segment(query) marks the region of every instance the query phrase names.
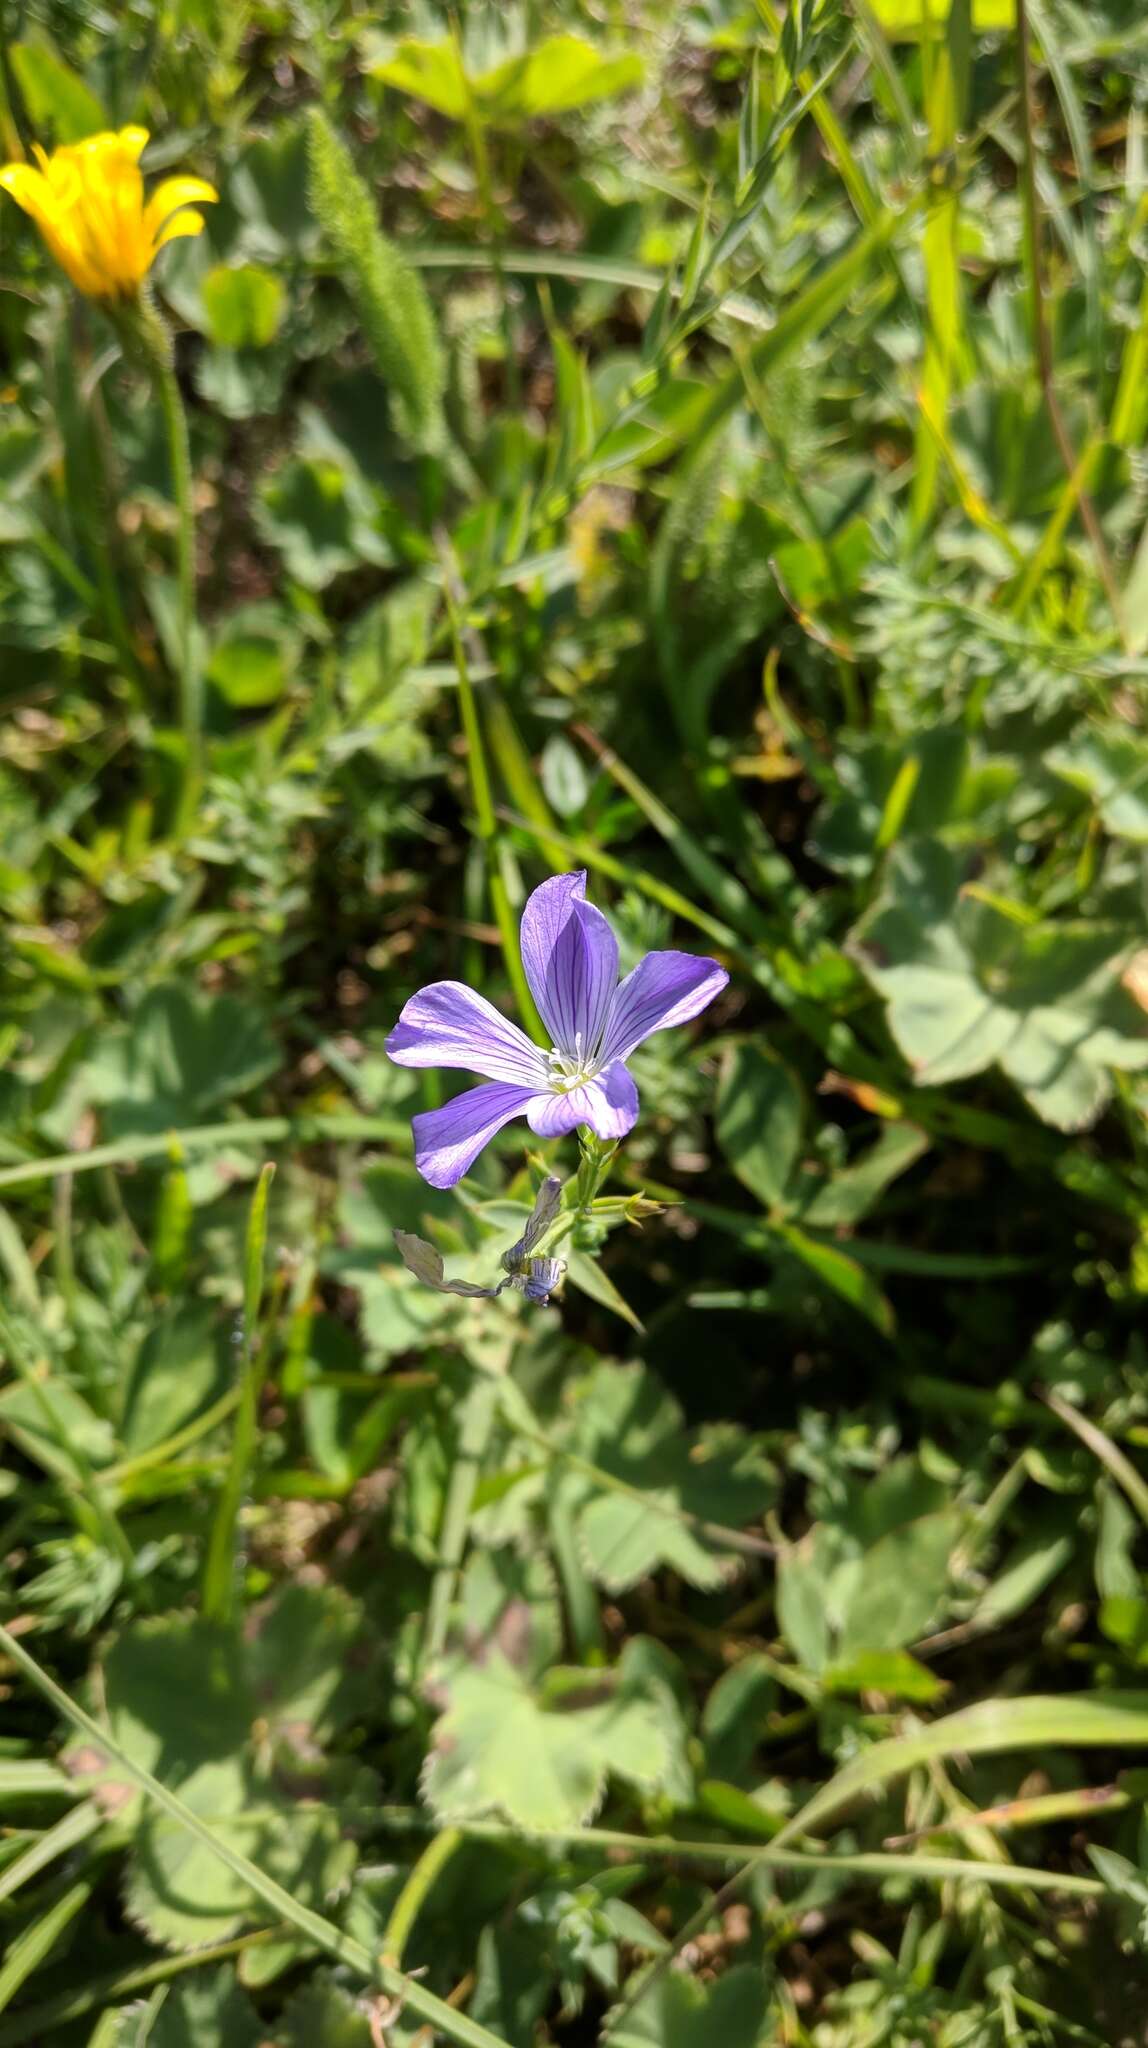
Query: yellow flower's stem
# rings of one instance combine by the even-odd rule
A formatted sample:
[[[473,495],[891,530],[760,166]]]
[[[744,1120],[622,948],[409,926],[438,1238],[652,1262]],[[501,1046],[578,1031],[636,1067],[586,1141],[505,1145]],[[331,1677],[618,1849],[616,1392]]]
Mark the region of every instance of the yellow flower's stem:
[[[176,509],[177,591],[176,629],[180,718],[186,754],[183,792],[176,829],[186,829],[193,820],[202,778],[203,734],[203,691],[198,656],[195,611],[195,523],[189,438],[186,416],[174,365],[171,336],[153,305],[143,300],[131,320],[131,331],[145,354],[164,420],[171,485]]]

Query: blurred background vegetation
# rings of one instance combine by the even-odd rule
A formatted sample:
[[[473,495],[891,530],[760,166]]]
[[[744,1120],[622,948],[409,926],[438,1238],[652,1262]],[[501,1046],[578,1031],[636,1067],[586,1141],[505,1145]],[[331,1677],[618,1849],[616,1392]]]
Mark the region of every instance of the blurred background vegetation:
[[[202,236],[163,251],[153,278],[191,431],[202,751],[180,719],[176,510],[160,408],[102,308],[74,293],[0,194],[0,1443],[0,2042],[103,2048],[399,2048],[405,2043],[721,2048],[1144,2048],[1146,2031],[1148,1226],[1148,26],[1138,0],[601,0],[370,7],[352,0],[6,0],[0,12],[0,121],[7,160],[132,122],[150,130],[145,172],[194,171],[219,188]],[[554,1306],[458,1301],[422,1290],[394,1256],[395,1226],[429,1235],[458,1272],[486,1277],[521,1225],[541,1164],[567,1171],[575,1150],[504,1132],[455,1196],[415,1176],[408,1117],[441,1101],[442,1078],[390,1067],[382,1040],[413,989],[449,975],[513,1002],[517,910],[540,879],[576,866],[614,923],[625,967],[666,943],[719,956],[732,980],[699,1027],[653,1039],[634,1059],[644,1109]]]

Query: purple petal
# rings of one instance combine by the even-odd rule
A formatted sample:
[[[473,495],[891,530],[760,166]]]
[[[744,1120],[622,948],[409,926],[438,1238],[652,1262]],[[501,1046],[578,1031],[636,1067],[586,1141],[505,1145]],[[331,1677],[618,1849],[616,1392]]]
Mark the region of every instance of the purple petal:
[[[528,1111],[528,1123],[538,1135],[549,1137],[561,1135],[582,1124],[588,1124],[601,1139],[615,1139],[625,1136],[636,1122],[639,1104],[637,1089],[628,1071],[618,1062],[593,1079],[564,1093],[537,1098]]]
[[[546,1071],[543,1057],[518,1026],[499,1013],[485,998],[458,981],[442,981],[429,985],[408,1000],[386,1042],[387,1055],[396,1063],[412,1067],[458,1067],[535,1089],[545,1084]]]
[[[706,1008],[728,981],[728,973],[713,960],[678,951],[649,953],[618,986],[601,1049],[603,1060],[624,1060],[643,1040],[656,1031],[684,1023]]]
[[[618,948],[609,925],[600,911],[585,901],[585,870],[552,878],[533,891],[525,906],[521,922],[521,957],[531,992],[556,1048],[574,1054],[578,1033],[586,1055],[593,1052],[605,1026],[618,975]]]
[[[412,1123],[415,1142],[415,1163],[420,1174],[430,1185],[443,1190],[453,1187],[469,1169],[476,1157],[497,1131],[511,1119],[526,1112],[538,1099],[535,1089],[492,1082],[464,1092],[439,1109],[414,1116]]]
[[[531,1130],[542,1137],[556,1137],[572,1131],[579,1123],[587,1121],[584,1104],[578,1099],[584,1094],[584,1090],[571,1090],[566,1093],[550,1093],[536,1097],[528,1112],[528,1120]]]

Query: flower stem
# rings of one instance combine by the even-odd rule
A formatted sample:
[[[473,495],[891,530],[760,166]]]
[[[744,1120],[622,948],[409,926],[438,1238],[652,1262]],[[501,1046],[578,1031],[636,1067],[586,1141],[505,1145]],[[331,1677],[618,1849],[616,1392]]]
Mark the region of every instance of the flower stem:
[[[579,1132],[581,1155],[577,1176],[577,1202],[569,1217],[569,1228],[572,1232],[586,1216],[607,1174],[617,1148],[617,1142],[602,1140],[592,1131],[584,1127]]]
[[[478,1373],[463,1406],[457,1450],[450,1477],[439,1540],[439,1559],[429,1599],[424,1644],[424,1661],[428,1665],[442,1654],[446,1641],[451,1606],[464,1550],[474,1496],[497,1412],[498,1384],[490,1374]]]
[[[259,1351],[259,1312],[263,1296],[268,1196],[276,1167],[268,1162],[261,1170],[249,1211],[245,1252],[245,1294],[242,1355],[235,1426],[228,1469],[208,1543],[204,1571],[202,1605],[205,1620],[224,1626],[234,1619],[238,1596],[238,1537],[243,1499],[258,1440],[258,1397],[263,1374]]]
[[[388,1966],[400,1968],[406,1945],[417,1918],[440,1873],[465,1838],[459,1828],[451,1826],[434,1835],[411,1870],[388,1921],[383,1937],[381,1953]]]
[[[195,600],[195,527],[189,435],[186,414],[175,371],[171,334],[152,304],[143,301],[131,325],[132,335],[144,352],[162,414],[167,445],[170,480],[177,515],[176,538],[177,595],[176,631],[180,722],[185,746],[184,784],[177,823],[183,829],[191,822],[199,793],[202,770],[203,736],[203,693],[196,641]]]
[[[507,973],[525,1028],[538,1044],[549,1042],[526,979],[503,866],[504,849],[495,817],[487,759],[465,642],[464,615],[466,599],[445,529],[435,533],[443,574],[443,593],[457,673],[461,719],[467,747],[467,763],[475,819],[474,830],[483,851],[488,886]]]

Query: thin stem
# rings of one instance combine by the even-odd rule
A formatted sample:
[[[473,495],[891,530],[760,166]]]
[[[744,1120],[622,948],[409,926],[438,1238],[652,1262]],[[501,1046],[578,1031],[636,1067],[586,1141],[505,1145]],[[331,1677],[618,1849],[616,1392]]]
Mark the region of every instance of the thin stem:
[[[424,1661],[429,1663],[441,1655],[445,1645],[450,1609],[460,1568],[475,1491],[498,1408],[499,1383],[491,1374],[479,1373],[471,1386],[463,1410],[458,1446],[449,1482],[439,1543],[439,1560],[429,1598],[424,1644]]]
[[[165,1440],[132,1458],[102,1468],[101,1476],[104,1484],[122,1486],[141,1474],[171,1462],[183,1451],[209,1433],[230,1415],[240,1400],[240,1389],[236,1387],[229,1390],[191,1422]]]
[[[49,1381],[39,1360],[34,1361],[26,1354],[22,1334],[0,1309],[0,1338],[11,1364],[38,1409],[49,1440],[55,1442],[70,1460],[76,1479],[70,1484],[63,1474],[58,1480],[81,1531],[97,1542],[102,1542],[119,1563],[126,1575],[131,1576],[136,1568],[134,1550],[86,1455],[56,1409]]]
[[[51,1863],[75,1848],[102,1825],[104,1817],[95,1801],[87,1800],[71,1809],[58,1821],[38,1836],[23,1853],[5,1868],[0,1876],[0,1900],[6,1900]]]
[[[463,634],[461,606],[464,594],[458,589],[452,563],[444,557],[443,593],[447,610],[451,641],[457,670],[461,716],[468,753],[467,762],[478,837],[485,843],[494,838],[497,829],[492,800],[489,773]]]
[[[550,1438],[542,1429],[527,1422],[517,1398],[506,1417],[515,1433],[600,1486],[631,1500],[651,1515],[659,1515],[690,1528],[698,1535],[717,1547],[756,1557],[772,1558],[776,1557],[776,1544],[704,1519],[687,1509],[654,1499],[649,1494]]]
[[[195,602],[195,523],[192,468],[186,415],[175,369],[171,335],[152,304],[143,303],[128,332],[143,348],[164,422],[171,484],[177,517],[176,536],[177,593],[176,627],[180,721],[186,750],[185,775],[179,822],[184,828],[192,821],[202,774],[203,734],[203,692],[196,645]]]
[[[560,1482],[551,1492],[548,1514],[550,1540],[563,1588],[571,1635],[579,1660],[584,1665],[605,1663],[606,1641],[596,1596],[585,1569],[579,1549],[575,1519],[566,1490]]]
[[[132,1779],[151,1801],[211,1852],[276,1915],[365,1981],[403,1999],[408,2008],[462,2048],[505,2048],[505,2043],[482,2026],[459,2013],[414,1980],[380,1960],[374,1960],[360,1943],[299,1901],[228,1842],[215,1834],[209,1825],[138,1762],[52,1678],[12,1633],[0,1624],[0,1649],[52,1706]]]
[[[1104,1895],[1106,1888],[1101,1880],[1043,1869],[953,1857],[902,1855],[874,1852],[851,1854],[828,1851],[775,1849],[768,1843],[694,1841],[598,1828],[568,1830],[522,1829],[498,1822],[478,1821],[464,1823],[446,1832],[479,1840],[559,1849],[601,1857],[611,1851],[624,1851],[628,1856],[668,1858],[720,1866],[750,1858],[778,1869],[844,1873],[881,1879],[914,1877],[931,1881],[970,1880],[1012,1887],[1052,1890],[1083,1897]],[[434,1824],[416,1808],[382,1807],[370,1817],[388,1833],[423,1832]]]
[[[274,1926],[182,1954],[168,1956],[136,1968],[108,1973],[17,2012],[10,2020],[0,2022],[0,2048],[23,2048],[23,2044],[49,2041],[52,2030],[101,2006],[110,2006],[190,1970],[236,1958],[248,1949],[282,1939],[289,1930],[286,1926]]]
[[[435,534],[442,570],[442,588],[458,678],[460,711],[467,748],[467,764],[475,816],[475,833],[482,847],[488,885],[507,973],[524,1025],[539,1044],[549,1043],[525,976],[502,862],[503,852],[493,804],[489,771],[466,645],[464,618],[466,599],[447,534],[441,527]]]
[[[390,1915],[382,1940],[382,1956],[398,1969],[416,1920],[439,1875],[464,1840],[462,1832],[458,1827],[449,1827],[434,1836],[413,1867]]]
[[[243,1498],[256,1448],[258,1429],[258,1398],[262,1372],[259,1356],[259,1313],[263,1290],[267,1200],[275,1169],[270,1163],[263,1166],[249,1212],[246,1247],[246,1271],[242,1357],[236,1417],[229,1464],[210,1537],[204,1571],[203,1608],[205,1619],[224,1625],[233,1619],[237,1598],[237,1542]]]
[[[1121,1487],[1143,1522],[1148,1526],[1148,1484],[1130,1461],[1106,1433],[1051,1389],[1037,1388],[1037,1396],[1051,1411],[1097,1458]]]
[[[73,1184],[69,1176],[59,1176],[53,1184],[53,1219],[54,1231],[53,1258],[56,1281],[70,1321],[76,1321],[77,1289],[74,1253],[72,1217],[72,1198]]]
[[[503,258],[504,224],[495,196],[483,119],[472,88],[457,22],[452,21],[451,35],[458,71],[464,90],[463,118],[473,161],[479,200],[489,238],[492,266],[498,288],[505,360],[507,404],[514,410],[520,400],[520,380],[515,329]]]
[[[1034,103],[1035,97],[1030,28],[1025,0],[1016,0],[1016,32],[1020,89],[1020,117],[1022,137],[1021,181],[1029,259],[1029,297],[1036,366],[1048,414],[1066,474],[1076,481],[1080,510],[1121,643],[1128,652],[1129,644],[1121,598],[1093,502],[1085,486],[1085,478],[1066,425],[1057,394],[1041,252],[1040,211],[1035,168]]]
[[[174,1140],[186,1152],[210,1151],[236,1144],[262,1144],[289,1140],[297,1146],[325,1140],[362,1141],[409,1140],[409,1125],[396,1117],[373,1117],[348,1113],[290,1118],[284,1116],[233,1120],[158,1134],[145,1134],[94,1147],[85,1152],[55,1155],[0,1169],[0,1188],[33,1185],[62,1175],[136,1164],[155,1158],[168,1158]]]
[[[60,1895],[56,1896],[46,1910],[10,1942],[0,1969],[0,2012],[6,2008],[28,1977],[40,1967],[56,1946],[70,1924],[89,1903],[94,1887],[93,1880],[81,1878]]]
[[[55,396],[64,447],[64,482],[71,523],[95,569],[95,583],[91,588],[91,608],[100,616],[118,655],[125,675],[137,694],[142,679],[139,659],[119,591],[109,538],[114,529],[107,449],[97,430],[95,388],[89,377],[78,376],[78,366],[83,360],[85,327],[79,306],[74,306],[70,320],[61,328],[56,356]],[[75,568],[65,571],[41,541],[41,549],[57,571],[80,594]]]
[[[100,595],[96,587],[75,564],[46,528],[39,526],[31,530],[28,537],[32,545],[38,548],[50,568],[82,601],[93,612],[99,609]]]

